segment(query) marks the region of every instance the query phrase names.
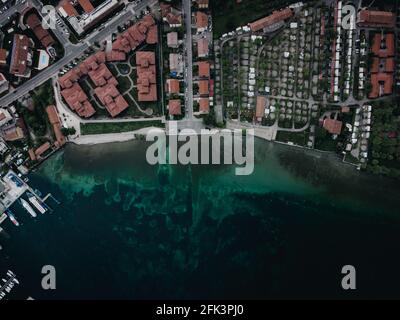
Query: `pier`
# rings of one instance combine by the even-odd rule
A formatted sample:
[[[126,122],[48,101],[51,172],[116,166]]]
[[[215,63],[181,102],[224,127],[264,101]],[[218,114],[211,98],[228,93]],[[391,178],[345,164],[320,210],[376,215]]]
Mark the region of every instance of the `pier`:
[[[2,280],[0,284],[0,300],[2,300],[8,294],[6,293],[10,293],[15,284],[19,284],[19,282],[16,277],[14,273],[12,271],[8,270],[7,274],[6,279],[2,278]]]

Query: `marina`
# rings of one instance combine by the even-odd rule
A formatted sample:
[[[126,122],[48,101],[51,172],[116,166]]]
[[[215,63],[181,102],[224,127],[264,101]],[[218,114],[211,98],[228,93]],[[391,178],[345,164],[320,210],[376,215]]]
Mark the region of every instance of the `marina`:
[[[6,277],[2,278],[2,279],[0,283],[0,300],[1,300],[5,299],[6,295],[10,293],[16,284],[19,284],[19,282],[17,278],[16,277],[15,273],[14,273],[10,270],[8,270],[6,274]]]
[[[50,199],[59,206],[60,202],[50,193],[42,198],[42,193],[38,190],[33,188],[27,183],[28,179],[21,176],[10,170],[0,181],[0,212],[3,212],[0,216],[0,224],[4,222],[9,218],[13,225],[17,227],[21,225],[17,216],[10,208],[16,202],[33,218],[37,218],[38,214],[36,213],[44,214],[47,212],[51,212],[54,210],[45,202]]]

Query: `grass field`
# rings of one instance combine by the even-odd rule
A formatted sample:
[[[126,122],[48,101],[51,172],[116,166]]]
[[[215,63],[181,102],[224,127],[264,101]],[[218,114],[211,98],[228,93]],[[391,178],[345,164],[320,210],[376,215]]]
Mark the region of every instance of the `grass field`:
[[[148,127],[163,127],[163,123],[159,120],[155,120],[151,121],[147,121],[125,122],[114,123],[110,122],[92,123],[81,124],[81,134],[84,135],[96,134],[119,133],[133,131]]]

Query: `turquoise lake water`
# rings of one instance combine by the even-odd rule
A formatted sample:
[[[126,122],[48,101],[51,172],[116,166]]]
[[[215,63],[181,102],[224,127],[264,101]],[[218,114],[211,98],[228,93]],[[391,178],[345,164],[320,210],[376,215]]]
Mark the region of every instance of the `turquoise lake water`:
[[[3,225],[10,238],[0,237],[0,270],[13,269],[22,283],[15,291],[15,298],[55,299],[78,298],[152,299],[227,298],[360,298],[399,297],[400,241],[399,183],[379,177],[369,176],[341,163],[331,155],[303,151],[257,140],[255,169],[253,175],[237,177],[234,173],[235,166],[149,166],[145,159],[146,143],[140,141],[94,146],[68,146],[43,164],[30,178],[30,184],[44,193],[51,192],[62,204],[51,204],[55,212],[33,219],[16,204],[12,208],[23,225],[17,229],[8,222]],[[341,267],[348,264],[354,265],[357,271],[357,290],[350,292],[341,289]],[[57,289],[49,292],[41,289],[42,265],[53,265],[57,272]]]

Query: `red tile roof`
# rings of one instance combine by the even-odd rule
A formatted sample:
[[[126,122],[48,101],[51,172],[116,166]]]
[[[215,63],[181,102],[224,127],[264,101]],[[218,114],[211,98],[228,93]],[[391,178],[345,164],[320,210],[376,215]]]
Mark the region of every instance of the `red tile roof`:
[[[265,109],[267,100],[265,96],[257,96],[256,111],[256,118],[260,118],[264,117],[265,113]]]
[[[158,30],[157,25],[152,25],[149,29],[147,34],[146,41],[149,44],[156,44],[158,41]]]
[[[199,103],[199,108],[200,112],[208,113],[209,111],[209,98],[200,98]]]
[[[62,1],[60,5],[64,9],[68,16],[76,16],[80,15],[78,13],[70,1],[71,0],[64,0],[66,1]]]
[[[48,31],[42,27],[42,23],[40,19],[36,13],[32,13],[27,17],[26,22],[27,26],[32,29],[35,35],[45,48],[46,48],[54,44],[54,40]]]
[[[147,51],[139,51],[136,53],[136,57],[137,73],[138,77],[137,81],[138,97],[139,101],[157,101],[156,71],[155,62],[155,53]]]
[[[204,78],[209,78],[210,74],[210,66],[209,62],[205,61],[203,61],[198,63],[199,73],[199,77]]]
[[[107,52],[106,55],[106,60],[109,62],[120,61],[124,61],[126,60],[126,56],[125,52],[118,51],[114,50],[110,51],[112,52]]]
[[[8,53],[6,49],[0,48],[0,65],[5,65],[6,63]]]
[[[72,86],[61,91],[61,94],[71,109],[72,110],[77,112],[79,116],[86,118],[92,116],[95,112],[95,110],[91,104],[88,100],[86,93],[85,93],[76,81]]]
[[[175,79],[168,79],[167,82],[167,89],[169,93],[179,93],[180,89],[180,85],[179,80]]]
[[[46,109],[47,114],[51,125],[53,126],[53,130],[55,134],[58,145],[61,146],[65,144],[66,142],[65,136],[62,134],[61,129],[62,126],[60,121],[56,107],[53,105],[49,105]]]
[[[208,26],[208,15],[203,12],[199,11],[197,11],[195,17],[196,25],[197,29],[201,29],[209,27]]]
[[[376,98],[383,95],[392,94],[393,90],[393,74],[385,73],[378,73],[376,74],[371,74],[371,83],[372,87],[371,91],[369,95],[370,98]]]
[[[49,142],[46,142],[43,144],[34,151],[35,152],[35,156],[38,157],[39,157],[48,150],[49,150],[51,146]]]
[[[137,48],[145,39],[148,44],[154,44],[158,42],[158,31],[157,26],[154,19],[151,15],[147,15],[134,25],[130,27],[114,41],[112,48],[113,50],[120,51],[127,53]]]
[[[90,78],[93,82],[96,87],[103,86],[107,84],[107,83],[111,83],[118,86],[118,82],[110,71],[104,63],[103,63],[95,70],[90,71],[88,74]]]
[[[395,25],[395,14],[391,12],[380,11],[376,11],[364,9],[363,9],[359,12],[358,17],[358,23],[362,26],[384,27],[388,27],[393,28]]]
[[[202,95],[208,95],[209,93],[209,81],[207,80],[200,80],[199,83],[199,94]]]
[[[91,0],[78,0],[78,2],[85,12],[88,13],[94,10],[94,8],[91,2],[89,1]]]
[[[342,126],[342,122],[334,119],[326,118],[323,123],[323,127],[330,133],[332,134],[339,135],[341,132]]]
[[[178,99],[174,100],[170,100],[169,103],[169,108],[168,108],[170,116],[171,115],[181,115],[181,101]]]
[[[106,108],[112,117],[116,116],[126,109],[127,109],[129,105],[119,92],[113,83],[109,83],[102,87],[98,87],[95,89],[95,93],[101,102]]]
[[[12,52],[12,56],[10,66],[10,73],[16,75],[23,75],[27,72],[28,56],[29,46],[30,46],[28,37],[24,35],[19,34],[15,34],[14,37]]]
[[[394,56],[395,51],[394,44],[394,34],[392,33],[386,34],[384,38],[384,42],[382,44],[382,36],[380,33],[376,33],[374,36],[372,47],[371,49],[373,53],[377,56],[382,57],[389,57]]]
[[[250,27],[253,32],[255,32],[270,26],[274,24],[284,20],[287,19],[293,15],[293,11],[289,8],[286,8],[280,11],[275,11],[270,15],[249,24]]]

